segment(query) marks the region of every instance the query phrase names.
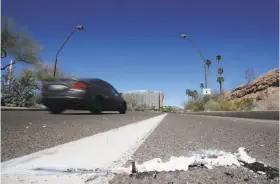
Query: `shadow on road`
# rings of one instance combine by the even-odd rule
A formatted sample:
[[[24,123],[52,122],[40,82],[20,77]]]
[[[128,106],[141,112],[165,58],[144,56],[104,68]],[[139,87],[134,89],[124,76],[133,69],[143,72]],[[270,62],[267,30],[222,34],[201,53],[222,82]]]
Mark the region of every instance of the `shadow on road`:
[[[94,116],[105,115],[112,115],[119,114],[121,113],[115,112],[103,112],[99,114],[93,114],[89,112],[66,112],[59,114],[62,115],[90,115]]]

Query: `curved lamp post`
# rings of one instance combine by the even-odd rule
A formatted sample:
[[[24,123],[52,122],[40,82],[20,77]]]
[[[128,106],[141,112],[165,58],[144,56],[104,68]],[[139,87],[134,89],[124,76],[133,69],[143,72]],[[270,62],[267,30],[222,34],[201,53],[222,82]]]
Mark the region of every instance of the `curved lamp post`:
[[[198,53],[199,53],[201,58],[203,59],[204,63],[204,71],[205,77],[204,75],[205,79],[205,88],[207,88],[207,71],[206,64],[206,60],[203,55],[198,48],[194,42],[189,36],[185,34],[181,34],[180,37],[181,38],[187,38],[196,49]]]
[[[81,25],[76,26],[72,31],[71,31],[69,35],[66,39],[62,45],[58,50],[55,57],[54,69],[54,73],[53,74],[55,79],[56,72],[56,68],[58,55],[64,46],[75,31],[76,30],[84,30],[84,27]]]

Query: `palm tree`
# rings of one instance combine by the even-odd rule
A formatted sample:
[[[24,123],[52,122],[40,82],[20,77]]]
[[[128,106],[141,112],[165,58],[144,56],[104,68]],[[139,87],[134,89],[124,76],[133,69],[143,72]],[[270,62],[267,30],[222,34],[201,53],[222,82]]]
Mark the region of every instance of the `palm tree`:
[[[198,96],[198,92],[195,90],[192,91],[194,100],[196,100],[197,96]]]
[[[217,55],[216,58],[216,59],[219,65],[220,60],[222,59],[221,55]]]
[[[217,79],[218,84],[219,82],[220,88],[220,94],[222,94],[222,83],[224,82],[224,78],[221,76],[220,75]]]
[[[186,90],[186,94],[188,97],[188,101],[190,96],[190,91],[192,90],[188,89]]]
[[[211,60],[207,59],[205,62],[206,66],[207,64],[208,70],[211,64]]]
[[[190,90],[189,93],[190,98],[191,96],[191,100],[193,100],[193,91]]]
[[[223,76],[222,75],[224,71],[223,68],[218,68],[218,72],[219,76]]]
[[[201,90],[201,94],[203,94],[204,83],[201,83],[200,86]]]

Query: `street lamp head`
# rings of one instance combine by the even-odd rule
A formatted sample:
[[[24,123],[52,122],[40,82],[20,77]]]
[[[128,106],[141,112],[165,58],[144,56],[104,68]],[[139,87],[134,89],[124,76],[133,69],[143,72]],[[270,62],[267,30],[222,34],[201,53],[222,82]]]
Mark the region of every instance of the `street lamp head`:
[[[84,27],[82,25],[78,25],[77,28],[79,30],[84,30]]]
[[[181,33],[180,38],[187,38],[188,35],[184,34],[182,34]]]

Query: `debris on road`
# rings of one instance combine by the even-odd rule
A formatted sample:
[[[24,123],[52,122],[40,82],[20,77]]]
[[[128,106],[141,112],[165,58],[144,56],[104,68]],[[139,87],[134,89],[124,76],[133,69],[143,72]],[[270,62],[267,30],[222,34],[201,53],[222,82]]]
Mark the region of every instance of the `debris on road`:
[[[233,173],[225,172],[226,175],[231,177],[232,179],[234,176],[234,174]]]
[[[256,159],[251,157],[247,154],[246,149],[241,147],[239,148],[237,153],[231,153],[222,151],[212,150],[207,150],[200,154],[195,154],[189,157],[171,157],[170,161],[163,163],[160,158],[156,158],[136,166],[135,160],[130,160],[131,167],[127,168],[123,167],[115,168],[97,168],[93,169],[71,168],[60,169],[56,168],[37,168],[34,170],[41,171],[49,172],[72,173],[96,173],[116,174],[134,176],[134,175],[138,178],[142,178],[148,176],[153,176],[153,178],[156,178],[159,172],[165,172],[186,171],[190,168],[204,168],[211,169],[218,166],[237,166],[247,168],[249,172],[261,174],[266,175],[268,179],[273,179],[278,177],[279,173],[279,169],[266,166],[262,163],[256,161]],[[232,178],[234,177],[234,174],[229,172],[225,172],[226,175]],[[244,181],[249,181],[249,179],[245,177]]]

